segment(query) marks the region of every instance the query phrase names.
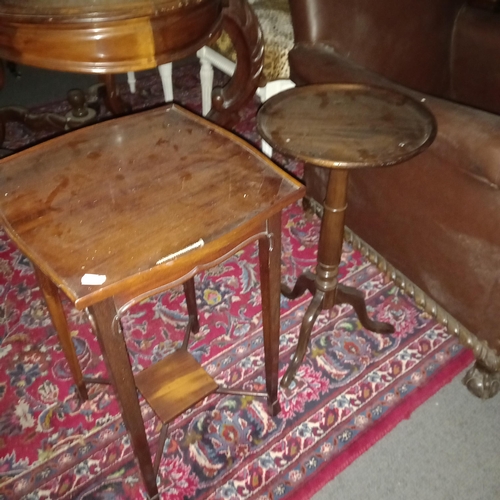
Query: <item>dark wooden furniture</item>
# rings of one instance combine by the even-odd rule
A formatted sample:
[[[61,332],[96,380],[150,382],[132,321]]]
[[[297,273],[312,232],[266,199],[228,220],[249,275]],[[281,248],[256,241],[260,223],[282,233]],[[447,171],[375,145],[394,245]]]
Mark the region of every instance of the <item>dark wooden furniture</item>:
[[[0,213],[6,231],[35,266],[55,324],[81,391],[84,385],[61,305],[59,290],[63,291],[79,310],[88,308],[132,444],[148,494],[152,497],[157,494],[155,475],[137,397],[136,385],[165,423],[218,387],[186,351],[187,336],[182,350],[134,377],[119,322],[120,315],[138,301],[175,285],[184,283],[190,320],[186,332],[197,329],[196,303],[192,278],[197,272],[220,262],[251,242],[259,241],[267,399],[269,410],[273,415],[278,413],[278,372],[281,209],[304,195],[304,188],[247,143],[221,128],[175,105],[171,105],[101,123],[63,135],[0,161]]]
[[[474,352],[476,363],[466,378],[467,388],[482,398],[492,397],[500,388],[500,164],[498,160],[500,148],[500,13],[498,0],[355,0],[289,0],[295,42],[289,58],[292,79],[299,85],[326,83],[354,83],[375,84],[390,88],[424,101],[439,125],[436,140],[425,152],[392,171],[351,172],[349,185],[348,238],[435,318]],[[305,181],[309,197],[322,204],[325,194],[325,171],[311,168]],[[372,223],[375,218],[384,222],[384,232]]]
[[[128,110],[127,105],[118,97],[113,74],[148,69],[195,54],[197,50],[219,37],[223,29],[229,34],[238,56],[237,69],[225,88],[214,90],[212,111],[209,118],[225,126],[234,122],[242,105],[253,96],[261,80],[263,53],[262,35],[255,15],[245,0],[145,0],[67,0],[0,0],[0,58],[41,68],[71,72],[94,73],[101,75],[107,90],[105,97],[108,108],[118,115]],[[50,126],[65,129],[79,127],[95,117],[79,104],[72,102],[73,110],[67,117],[52,114],[32,115],[20,108],[7,108],[0,111],[0,144],[3,140],[3,128],[7,120],[17,120],[32,126]]]
[[[354,288],[337,283],[338,268],[341,258],[349,171],[354,169],[390,166],[401,162],[416,155],[428,147],[434,139],[436,128],[434,117],[423,105],[404,95],[380,88],[347,84],[343,85],[316,85],[297,88],[281,93],[264,103],[258,114],[258,127],[263,137],[274,148],[288,155],[306,162],[306,166],[315,165],[329,170],[318,251],[318,262],[315,275],[307,272],[299,277],[293,290],[283,287],[282,293],[291,300],[309,290],[314,296],[305,314],[301,327],[297,349],[281,383],[286,387],[291,383],[308,347],[311,330],[320,310],[328,309],[339,303],[352,304],[364,328],[380,333],[390,333],[394,331],[392,325],[373,321],[368,317],[363,295]]]

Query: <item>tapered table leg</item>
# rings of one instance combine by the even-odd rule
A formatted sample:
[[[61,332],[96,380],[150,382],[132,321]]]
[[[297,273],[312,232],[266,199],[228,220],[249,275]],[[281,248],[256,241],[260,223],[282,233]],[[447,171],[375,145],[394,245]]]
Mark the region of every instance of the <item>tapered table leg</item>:
[[[43,295],[54,327],[57,333],[59,340],[67,361],[80,398],[83,401],[88,400],[88,394],[77,355],[72,341],[66,318],[57,286],[37,267],[33,265],[41,291]]]
[[[199,333],[199,323],[195,289],[194,278],[189,278],[183,285],[187,307],[188,313],[188,323],[185,331],[182,349],[187,350],[191,333]]]
[[[268,411],[270,415],[275,416],[281,411],[278,399],[279,340],[280,332],[280,290],[281,268],[281,212],[268,219],[268,229],[269,237],[265,239],[259,239],[259,257],[261,285],[265,362],[266,386],[268,397]]]
[[[121,408],[121,413],[125,426],[129,433],[134,454],[137,460],[143,481],[148,495],[152,498],[158,495],[157,483],[139,403],[135,382],[125,341],[119,325],[115,320],[116,311],[113,299],[107,299],[90,307],[90,313],[95,323],[94,326],[107,368]]]
[[[186,301],[191,332],[198,333],[199,329],[198,311],[197,309],[195,287],[194,282],[194,278],[189,278],[183,285]]]

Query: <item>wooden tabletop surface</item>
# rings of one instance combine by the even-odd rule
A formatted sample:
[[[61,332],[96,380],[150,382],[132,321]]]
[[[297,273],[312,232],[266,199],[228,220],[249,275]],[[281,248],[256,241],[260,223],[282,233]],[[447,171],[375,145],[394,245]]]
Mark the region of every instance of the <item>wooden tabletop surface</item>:
[[[283,153],[316,165],[331,168],[351,168],[392,165],[408,159],[426,148],[436,135],[436,121],[424,105],[407,96],[383,88],[354,84],[323,84],[299,87],[280,93],[264,103],[258,114],[258,126],[263,137],[275,148]]]
[[[21,250],[79,306],[85,307],[99,299],[125,289],[142,273],[161,268],[166,272],[178,252],[194,246],[188,255],[203,252],[199,242],[207,248],[225,234],[240,230],[249,224],[262,223],[271,215],[302,196],[303,187],[273,164],[255,148],[221,128],[175,105],[167,106],[101,123],[63,135],[0,161],[0,215],[7,232]],[[106,277],[102,284],[86,285],[84,276]]]

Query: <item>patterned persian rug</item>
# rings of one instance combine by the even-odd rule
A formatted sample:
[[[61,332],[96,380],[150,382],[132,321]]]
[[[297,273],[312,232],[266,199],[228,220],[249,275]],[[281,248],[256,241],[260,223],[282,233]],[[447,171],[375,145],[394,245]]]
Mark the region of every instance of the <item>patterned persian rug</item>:
[[[273,418],[267,414],[264,400],[250,397],[213,395],[174,421],[165,447],[158,480],[161,499],[257,499],[308,498],[472,361],[471,356],[445,330],[352,248],[345,244],[340,271],[342,282],[363,290],[372,317],[395,324],[396,334],[384,337],[362,329],[350,306],[341,306],[320,315],[313,331],[311,347],[292,387],[280,391],[281,413]],[[146,498],[112,388],[105,386],[90,385],[91,401],[79,404],[67,365],[28,261],[1,232],[0,241],[0,499],[122,499],[133,500]],[[195,277],[201,329],[191,340],[190,351],[219,383],[239,388],[264,391],[263,354],[257,248],[252,244],[228,261]],[[124,319],[124,327],[134,371],[148,366],[180,345],[187,317],[182,288],[177,288],[135,306]],[[302,270],[314,268],[320,220],[305,217],[300,206],[294,204],[283,213],[283,278],[291,284]],[[105,376],[105,367],[86,317],[66,303],[67,313],[81,367],[86,375]],[[296,345],[300,324],[310,297],[309,293],[294,301],[281,300],[280,377],[284,372]],[[199,83],[195,66],[186,65],[175,70],[175,99],[198,112],[200,108]],[[122,91],[138,110],[162,102],[161,85],[153,71],[138,79],[139,91],[133,97]],[[20,147],[44,138],[15,125],[8,129],[8,147]],[[255,121],[256,103],[249,104],[236,131],[256,143]],[[141,402],[152,452],[156,450],[160,424],[145,402]],[[277,161],[299,177],[301,165],[277,156]],[[61,102],[46,109],[64,111],[67,106]]]

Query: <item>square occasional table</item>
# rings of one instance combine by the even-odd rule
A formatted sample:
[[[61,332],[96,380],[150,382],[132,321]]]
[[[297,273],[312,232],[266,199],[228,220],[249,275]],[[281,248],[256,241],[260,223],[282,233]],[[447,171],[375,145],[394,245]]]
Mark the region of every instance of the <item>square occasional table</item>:
[[[279,296],[280,292],[281,210],[304,195],[304,187],[281,170],[257,150],[238,137],[176,105],[163,107],[107,121],[63,135],[0,161],[0,215],[7,233],[33,264],[53,320],[81,396],[87,397],[85,384],[68,330],[59,292],[64,292],[78,310],[88,309],[131,442],[149,497],[158,496],[156,473],[159,453],[153,466],[137,394],[138,388],[164,424],[217,389],[217,385],[187,351],[187,342],[170,356],[137,374],[133,373],[120,324],[120,315],[135,303],[175,285],[184,283],[190,320],[186,334],[198,326],[193,278],[196,273],[220,262],[250,243],[258,240],[261,283],[266,385],[269,412],[274,415],[279,412],[278,398]]]

